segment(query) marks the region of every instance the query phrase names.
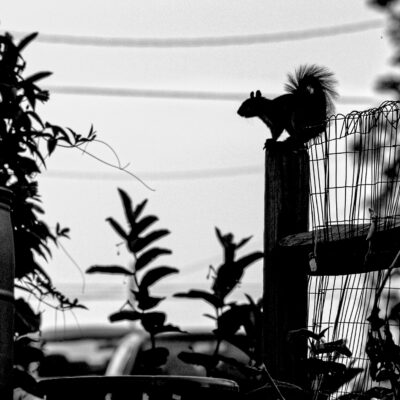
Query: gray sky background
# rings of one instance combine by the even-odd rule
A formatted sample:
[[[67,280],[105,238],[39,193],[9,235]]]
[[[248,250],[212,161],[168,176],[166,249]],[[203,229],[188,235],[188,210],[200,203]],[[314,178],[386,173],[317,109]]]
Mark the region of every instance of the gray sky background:
[[[75,150],[59,150],[48,160],[48,170],[38,178],[49,225],[60,223],[71,228],[71,240],[62,243],[83,271],[93,264],[117,263],[125,265],[130,261],[127,252],[116,253],[119,239],[105,221],[109,215],[123,221],[123,213],[117,191],[118,186],[125,189],[136,203],[149,198],[148,211],[160,217],[157,227],[171,229],[171,235],[160,243],[172,249],[173,255],[160,259],[160,263],[178,267],[182,273],[167,279],[157,287],[167,295],[176,291],[209,286],[206,276],[210,264],[217,266],[221,261],[222,252],[214,234],[215,226],[240,238],[253,234],[253,239],[243,249],[243,253],[262,249],[263,227],[263,144],[269,133],[261,121],[241,119],[235,111],[251,90],[259,89],[267,95],[275,96],[282,93],[287,74],[303,63],[315,63],[326,66],[336,74],[341,99],[336,108],[340,113],[371,108],[390,98],[374,90],[376,79],[390,68],[390,46],[383,15],[368,6],[366,1],[239,1],[233,0],[207,1],[60,1],[9,1],[2,7],[0,29],[17,35],[38,31],[41,36],[26,49],[27,73],[50,69],[55,74],[42,83],[51,89],[51,100],[38,110],[46,120],[84,132],[93,124],[99,139],[112,146],[123,164],[130,163],[128,170],[136,174],[156,191],[151,191],[125,173],[114,170]],[[82,274],[63,252],[57,250],[47,268],[58,286],[72,296],[79,296],[91,309],[75,314],[80,324],[95,321],[106,322],[107,315],[118,307],[126,293],[126,282],[105,276],[86,276],[83,281]],[[153,46],[166,38],[185,39],[270,34],[288,32],[288,41],[239,45],[170,48],[166,47],[134,47],[131,40],[148,38]],[[209,310],[197,301],[188,302],[180,299],[166,303],[170,322],[197,326],[208,321],[200,315]],[[244,300],[243,293],[247,291],[257,297],[261,295],[262,265],[261,261],[249,268],[237,298]],[[72,315],[56,313],[38,304],[38,309],[44,310],[44,326],[54,326],[77,323]],[[325,29],[359,24],[369,20],[376,28],[347,34],[325,35]],[[88,146],[89,151],[108,162],[115,163],[114,154],[101,143]],[[216,99],[169,98],[176,91],[205,92]],[[320,36],[299,41],[301,32],[319,28]],[[125,46],[105,45],[101,38],[120,38]],[[76,92],[87,86],[98,93],[86,96]],[[65,43],[70,35],[81,37],[77,44]],[[94,38],[98,45],[85,45],[82,37]],[[121,95],[107,96],[111,89]],[[161,96],[152,98],[155,90]],[[217,99],[227,93],[227,99]]]

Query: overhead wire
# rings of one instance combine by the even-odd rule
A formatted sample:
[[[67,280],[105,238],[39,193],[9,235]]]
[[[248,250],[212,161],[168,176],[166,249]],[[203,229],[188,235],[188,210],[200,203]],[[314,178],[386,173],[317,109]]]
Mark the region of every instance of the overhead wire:
[[[144,172],[136,173],[144,179],[154,181],[161,181],[204,179],[209,179],[229,177],[236,177],[242,175],[249,175],[260,174],[264,172],[264,167],[261,165],[251,165],[253,166],[248,166],[224,168],[215,168],[194,170],[178,171]],[[94,171],[77,171],[54,170],[50,171],[44,171],[41,176],[47,178],[85,180],[128,180],[132,178],[124,174],[110,173]]]
[[[165,38],[134,38],[96,37],[54,34],[41,34],[36,38],[36,42],[58,44],[115,47],[196,47],[246,45],[308,39],[360,32],[379,28],[384,25],[384,20],[369,20],[354,23],[292,31],[261,34],[225,36],[219,37]],[[169,90],[137,89],[111,87],[100,87],[72,85],[51,85],[46,87],[50,92],[60,94],[117,97],[141,97],[147,98],[231,101],[241,101],[247,94],[232,92],[195,91]],[[213,169],[194,171],[168,171],[156,173],[144,173],[147,179],[156,180],[173,180],[200,179],[254,174],[262,171],[261,167],[251,166],[217,170]],[[124,176],[117,178],[117,174],[106,174],[86,172],[83,176],[81,172],[75,174],[73,171],[54,171],[46,174],[49,178],[53,177],[69,179],[128,179]],[[338,102],[350,104],[373,104],[374,98],[364,96],[341,96]],[[18,36],[24,36],[29,33],[17,31],[10,32]]]
[[[44,88],[52,93],[70,95],[98,96],[109,97],[155,98],[158,99],[176,99],[218,101],[241,101],[248,96],[248,93],[238,92],[225,92],[203,91],[177,90],[140,89],[132,88],[110,87],[80,86],[82,85],[44,85]],[[373,97],[363,96],[340,96],[337,100],[338,103],[347,104],[374,104],[375,100]],[[266,96],[271,98],[279,96],[278,94],[267,94]]]
[[[89,36],[82,36],[59,34],[51,34],[41,33],[35,40],[40,43],[60,44],[84,46],[121,47],[139,48],[144,47],[153,48],[174,47],[197,47],[246,45],[301,40],[361,32],[379,28],[384,26],[384,20],[376,19],[338,25],[300,30],[276,32],[272,33],[225,36],[181,38],[141,38]],[[208,100],[227,101],[238,101],[243,99],[247,94],[231,92],[222,93],[218,92],[206,91],[160,90],[110,87],[99,87],[76,85],[53,85],[46,88],[54,93],[95,96],[151,98],[166,99]],[[374,99],[363,96],[341,96],[338,102],[346,104],[372,104]],[[12,35],[27,36],[28,32],[11,31]]]
[[[273,43],[288,41],[295,41],[363,32],[364,31],[380,28],[384,25],[384,20],[380,19],[375,19],[331,26],[306,29],[257,34],[221,36],[213,36],[181,38],[172,37],[166,38],[142,38],[120,37],[82,36],[74,35],[41,33],[36,39],[36,42],[56,44],[86,46],[109,47],[146,48],[175,48],[208,47],[237,46]],[[30,33],[18,31],[10,31],[13,35],[22,36],[28,35]]]

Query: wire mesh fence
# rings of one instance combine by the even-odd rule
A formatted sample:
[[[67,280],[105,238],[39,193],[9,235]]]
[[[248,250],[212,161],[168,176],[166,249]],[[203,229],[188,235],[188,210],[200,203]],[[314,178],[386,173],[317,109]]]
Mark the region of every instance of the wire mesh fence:
[[[339,273],[316,273],[308,277],[308,312],[309,328],[315,332],[321,332],[327,327],[324,340],[328,342],[345,339],[352,354],[351,358],[336,354],[320,354],[319,359],[335,361],[353,368],[362,368],[362,372],[332,395],[331,400],[354,390],[366,390],[376,384],[370,378],[368,357],[365,352],[369,327],[368,319],[385,272],[390,265],[390,261],[400,249],[400,235],[397,229],[400,225],[400,136],[398,131],[400,116],[400,104],[396,102],[385,102],[379,107],[361,112],[332,116],[329,121],[326,132],[309,143],[310,169],[310,224],[317,263],[322,259],[323,253],[330,244],[334,252],[342,251],[343,247],[334,247],[339,243],[357,243],[351,240],[359,240],[358,252],[366,252],[353,260],[361,264],[345,272],[337,265]],[[386,283],[379,300],[379,309],[387,316],[391,305],[396,299],[399,280],[394,274]],[[398,328],[393,326],[396,335],[398,345]],[[379,241],[379,234],[385,234],[384,239]],[[344,253],[339,256],[344,259],[348,256]],[[369,267],[362,270],[369,263]]]
[[[311,196],[311,225],[316,236],[319,230],[341,224],[345,225],[340,233],[346,238],[358,235],[360,230],[371,221],[370,209],[375,213],[378,219],[378,229],[387,229],[398,225],[400,221],[400,182],[399,178],[400,158],[400,138],[398,131],[400,111],[398,102],[385,102],[380,107],[361,112],[353,112],[347,115],[337,115],[330,118],[326,132],[309,144]],[[323,237],[319,240],[329,240],[329,237]]]

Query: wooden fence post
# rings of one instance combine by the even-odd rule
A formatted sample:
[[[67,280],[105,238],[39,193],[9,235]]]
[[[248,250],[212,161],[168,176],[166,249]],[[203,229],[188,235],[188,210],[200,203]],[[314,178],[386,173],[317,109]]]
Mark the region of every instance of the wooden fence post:
[[[307,327],[307,281],[306,266],[280,252],[277,245],[279,240],[288,235],[308,231],[309,209],[309,157],[306,149],[293,150],[283,143],[267,140],[266,145],[265,172],[265,203],[264,248],[265,255],[264,262],[264,294],[263,298],[264,316],[263,330],[264,344],[264,360],[269,371],[273,378],[299,384],[304,383],[304,378],[300,372],[297,359],[288,344],[287,337],[288,331]],[[297,356],[306,355],[307,350],[305,342],[298,351]]]
[[[10,215],[11,191],[0,187],[0,399],[11,400],[13,396],[12,391],[11,380],[13,364],[13,346],[14,324],[14,278],[15,258],[13,232]]]

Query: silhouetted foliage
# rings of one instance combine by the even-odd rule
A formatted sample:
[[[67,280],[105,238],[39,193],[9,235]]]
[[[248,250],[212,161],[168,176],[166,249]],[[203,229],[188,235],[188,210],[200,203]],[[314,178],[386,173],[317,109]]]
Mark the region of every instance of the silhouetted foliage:
[[[10,34],[0,35],[0,185],[11,190],[13,194],[11,215],[14,232],[16,275],[22,287],[39,297],[50,294],[58,300],[61,309],[70,308],[75,305],[54,288],[49,276],[38,262],[40,258],[47,260],[52,255],[48,244],[52,242],[56,244],[59,238],[68,236],[68,229],[58,226],[54,233],[39,216],[44,213],[41,203],[36,176],[46,165],[45,159],[51,155],[58,146],[78,147],[95,139],[95,132],[91,128],[87,136],[82,136],[69,128],[64,128],[42,120],[36,111],[36,107],[39,102],[46,102],[49,98],[49,93],[39,87],[38,82],[52,74],[48,72],[37,72],[25,78],[24,73],[26,63],[21,54],[22,50],[35,39],[38,33],[33,33],[16,44]]]
[[[41,202],[36,177],[46,165],[46,159],[59,147],[79,147],[94,140],[95,134],[92,128],[85,137],[68,128],[64,128],[43,120],[36,111],[37,104],[45,102],[49,99],[49,93],[39,87],[39,81],[51,75],[49,71],[39,72],[25,77],[26,62],[20,53],[37,37],[35,32],[16,43],[9,33],[0,35],[0,186],[12,191],[11,218],[14,236],[15,256],[15,270],[16,286],[43,301],[48,296],[55,300],[54,307],[64,310],[82,306],[77,299],[71,300],[56,289],[41,264],[41,260],[47,261],[51,256],[50,243],[57,245],[60,238],[68,236],[69,230],[58,225],[53,232],[41,217],[44,213]],[[35,380],[26,372],[30,362],[39,361],[42,355],[41,350],[24,336],[40,329],[40,315],[35,313],[24,299],[17,299],[15,303],[15,364],[19,369],[15,371],[13,378],[14,387],[18,386],[31,393],[35,393]]]
[[[121,199],[128,228],[124,227],[112,217],[106,219],[118,236],[124,240],[127,249],[132,256],[132,268],[118,265],[94,265],[87,269],[87,273],[98,273],[128,276],[132,279],[133,285],[131,292],[134,299],[133,303],[128,300],[120,310],[109,316],[110,321],[114,322],[126,320],[131,321],[139,321],[144,329],[149,333],[151,339],[152,347],[147,353],[145,371],[155,373],[158,367],[166,362],[168,354],[167,348],[156,347],[156,335],[167,332],[180,332],[179,328],[166,322],[166,313],[154,310],[165,298],[151,295],[151,287],[161,279],[178,272],[176,268],[168,266],[152,266],[152,262],[162,255],[172,254],[170,250],[165,248],[154,247],[154,243],[170,233],[167,229],[147,231],[159,219],[153,215],[142,215],[148,200],[145,200],[134,207],[130,197],[123,189],[118,189],[119,195]]]
[[[215,315],[209,317],[215,320],[216,327],[214,331],[217,341],[213,354],[207,354],[192,352],[180,352],[179,357],[183,362],[204,366],[208,376],[231,378],[224,373],[224,364],[237,371],[234,378],[240,384],[242,390],[247,391],[258,385],[262,375],[261,347],[262,317],[261,302],[255,302],[250,296],[246,295],[248,303],[238,304],[234,302],[229,302],[225,299],[238,285],[247,267],[263,257],[263,252],[254,252],[242,257],[237,258],[237,250],[247,243],[251,237],[235,242],[233,233],[222,234],[219,228],[215,228],[217,238],[223,249],[223,262],[215,269],[210,265],[210,272],[214,273],[210,291],[192,289],[185,292],[175,293],[173,297],[203,300],[214,308]],[[235,359],[229,358],[220,354],[220,347],[223,339],[231,343],[249,356],[250,364],[244,364]],[[242,330],[245,334],[237,335]]]

